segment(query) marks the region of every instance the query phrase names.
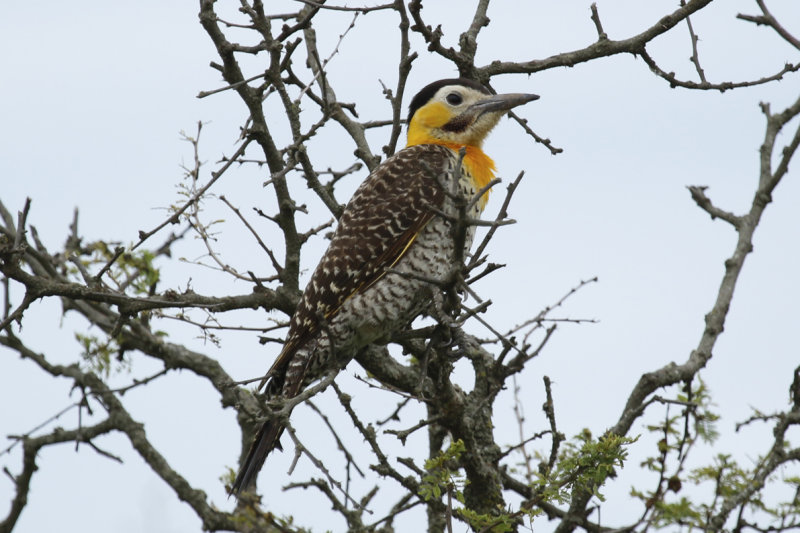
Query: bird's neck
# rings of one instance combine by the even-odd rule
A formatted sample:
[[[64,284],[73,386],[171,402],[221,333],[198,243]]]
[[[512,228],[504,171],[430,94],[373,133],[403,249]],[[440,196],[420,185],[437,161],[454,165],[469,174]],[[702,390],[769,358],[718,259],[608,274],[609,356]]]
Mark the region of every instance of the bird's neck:
[[[496,167],[494,161],[477,146],[460,144],[459,143],[436,139],[427,138],[424,142],[412,142],[410,138],[407,146],[418,144],[436,144],[444,146],[458,153],[464,147],[465,153],[462,164],[473,182],[475,190],[479,191],[488,184],[495,176]],[[482,210],[485,206],[488,199],[489,192],[488,191],[479,199],[479,204]]]

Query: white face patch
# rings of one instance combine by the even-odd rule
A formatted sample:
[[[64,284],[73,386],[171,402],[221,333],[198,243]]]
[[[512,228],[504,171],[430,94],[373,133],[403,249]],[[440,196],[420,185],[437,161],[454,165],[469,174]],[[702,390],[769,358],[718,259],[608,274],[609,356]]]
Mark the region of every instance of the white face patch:
[[[452,114],[452,120],[435,130],[436,137],[460,144],[472,145],[480,147],[484,138],[495,125],[506,111],[498,112],[479,112],[475,109],[471,109],[473,105],[492,96],[472,88],[459,85],[448,85],[439,89],[431,100],[440,103],[448,108]]]
[[[431,100],[434,101],[439,101],[451,109],[454,115],[461,115],[471,105],[487,97],[486,94],[471,88],[459,85],[448,85],[439,89]]]

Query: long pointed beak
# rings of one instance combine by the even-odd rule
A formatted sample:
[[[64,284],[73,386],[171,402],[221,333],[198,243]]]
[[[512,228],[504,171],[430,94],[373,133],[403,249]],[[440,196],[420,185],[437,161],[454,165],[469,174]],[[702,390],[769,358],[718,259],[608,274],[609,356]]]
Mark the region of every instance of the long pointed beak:
[[[508,94],[498,94],[477,102],[471,106],[471,110],[475,110],[478,114],[482,114],[488,112],[506,111],[523,104],[539,99],[539,95],[534,94],[516,93],[510,93]]]

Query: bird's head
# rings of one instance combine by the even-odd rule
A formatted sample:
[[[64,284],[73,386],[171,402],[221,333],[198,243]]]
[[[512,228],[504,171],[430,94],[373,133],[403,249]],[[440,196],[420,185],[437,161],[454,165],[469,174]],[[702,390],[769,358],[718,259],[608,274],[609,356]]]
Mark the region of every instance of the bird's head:
[[[538,95],[521,93],[493,95],[482,85],[472,80],[463,78],[439,80],[428,85],[415,95],[409,106],[408,129],[408,146],[420,144],[440,144],[481,147],[483,140],[506,112],[516,106],[538,99]]]

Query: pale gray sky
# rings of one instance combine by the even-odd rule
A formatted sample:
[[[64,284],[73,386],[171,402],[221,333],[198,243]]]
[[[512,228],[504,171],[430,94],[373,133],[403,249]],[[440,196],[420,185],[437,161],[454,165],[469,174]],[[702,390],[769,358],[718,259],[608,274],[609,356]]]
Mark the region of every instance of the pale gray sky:
[[[706,185],[717,206],[738,212],[746,209],[755,186],[765,122],[757,104],[766,100],[777,111],[798,97],[800,77],[792,75],[779,84],[718,94],[672,89],[651,74],[642,60],[625,56],[528,76],[509,76],[492,81],[499,92],[537,92],[542,98],[520,110],[535,130],[566,151],[553,157],[508,120],[500,124],[485,147],[508,182],[522,169],[527,173],[510,211],[519,224],[501,230],[491,247],[494,261],[508,264],[505,270],[478,284],[478,291],[495,302],[487,316],[496,324],[518,323],[553,302],[581,280],[599,275],[599,282],[581,291],[558,316],[598,319],[599,324],[562,327],[546,350],[522,375],[530,433],[543,426],[541,374],[551,376],[561,430],[571,436],[586,426],[597,434],[615,421],[636,378],[671,361],[683,362],[697,342],[736,236],[724,222],[713,221],[690,200],[686,185]],[[208,63],[219,59],[197,19],[197,2],[7,2],[0,24],[4,52],[0,58],[0,198],[10,210],[20,210],[27,195],[34,199],[29,219],[51,249],[63,244],[75,205],[81,209],[81,233],[88,239],[136,240],[138,230],[151,228],[165,217],[164,207],[179,200],[180,164],[193,156],[178,131],[194,132],[196,121],[205,121],[201,144],[206,178],[221,154],[232,154],[245,109],[233,94],[197,100],[195,94],[224,85]],[[800,183],[795,172],[780,185],[755,237],[755,253],[747,260],[723,334],[703,377],[715,395],[724,436],[755,407],[769,412],[785,407],[791,371],[800,361],[797,337],[800,258],[797,207],[800,203]],[[113,435],[98,443],[127,460],[123,466],[71,445],[50,447],[41,455],[26,509],[15,531],[163,532],[200,530],[200,522],[132,452],[126,439]],[[231,507],[217,478],[237,460],[239,436],[232,411],[220,412],[217,396],[206,384],[183,372],[125,396],[133,416],[147,424],[148,435],[166,457],[221,508]],[[587,2],[495,2],[489,11],[492,23],[481,36],[479,60],[539,58],[587,45],[596,37]],[[798,55],[767,30],[734,19],[736,12],[755,12],[754,2],[719,2],[693,19],[706,72],[711,81],[737,80],[771,74]],[[360,21],[342,43],[329,68],[341,101],[358,101],[361,117],[385,118],[387,111],[378,80],[394,84],[395,65],[380,66],[379,57],[396,57],[393,19],[378,13]],[[26,431],[67,405],[70,382],[47,377],[31,364],[0,348],[0,438]],[[293,479],[285,474],[292,452],[270,458],[261,482],[273,510],[296,514],[299,525],[342,532],[343,521],[328,522],[328,504],[311,491],[282,493],[280,487],[311,472],[303,463]],[[221,348],[203,344],[190,329],[167,323],[173,342],[184,342],[218,359],[237,380],[263,373],[277,352],[276,346],[260,347],[253,334],[226,335]],[[30,345],[60,363],[72,362],[80,351],[72,332],[85,324],[71,315],[61,320],[59,306],[51,302],[28,310],[23,333]],[[628,38],[674,8],[678,2],[597,1],[606,31],[612,39]],[[165,286],[185,286],[189,276],[197,293],[249,292],[247,284],[231,284],[215,273],[173,261],[163,271]],[[271,191],[260,188],[264,171],[244,170],[226,177],[216,189],[246,210],[272,202]],[[694,80],[688,31],[682,26],[653,45],[651,52],[666,70]],[[225,224],[219,245],[228,261],[241,270],[269,268],[236,224]],[[698,454],[701,459],[726,450],[745,460],[762,452],[770,430],[757,426]],[[456,72],[423,51],[409,80],[409,92]],[[424,12],[431,21],[452,18],[444,33],[453,41],[469,16],[447,3],[429,3]],[[612,507],[624,511],[637,462],[635,458],[608,490]],[[331,167],[344,168],[353,162],[351,147],[332,131],[313,146],[330,143]],[[353,15],[344,13],[319,32],[320,50],[331,51]],[[800,20],[800,6],[792,0],[775,1],[769,7],[787,23]],[[512,416],[496,425],[501,444],[517,439]],[[0,481],[0,515],[5,515],[12,488],[7,478]],[[178,253],[192,259],[203,253],[197,242],[179,244]],[[161,367],[136,356],[134,374],[142,376]],[[309,432],[318,421],[299,408],[294,419]],[[0,464],[17,473],[20,454],[0,456]],[[497,211],[505,189],[502,184],[490,201],[487,217]],[[264,323],[267,318],[256,311],[237,315],[249,323]],[[384,405],[359,404],[359,409],[390,413],[392,398]],[[208,214],[232,218],[218,203],[208,202]],[[396,523],[398,531],[413,530],[420,516]],[[370,140],[378,152],[387,132],[376,130]],[[505,395],[496,412],[510,412],[510,395]],[[352,190],[364,176],[363,172],[342,185]],[[76,422],[72,413],[58,423],[70,428]],[[344,384],[354,392],[364,389],[345,377]]]

